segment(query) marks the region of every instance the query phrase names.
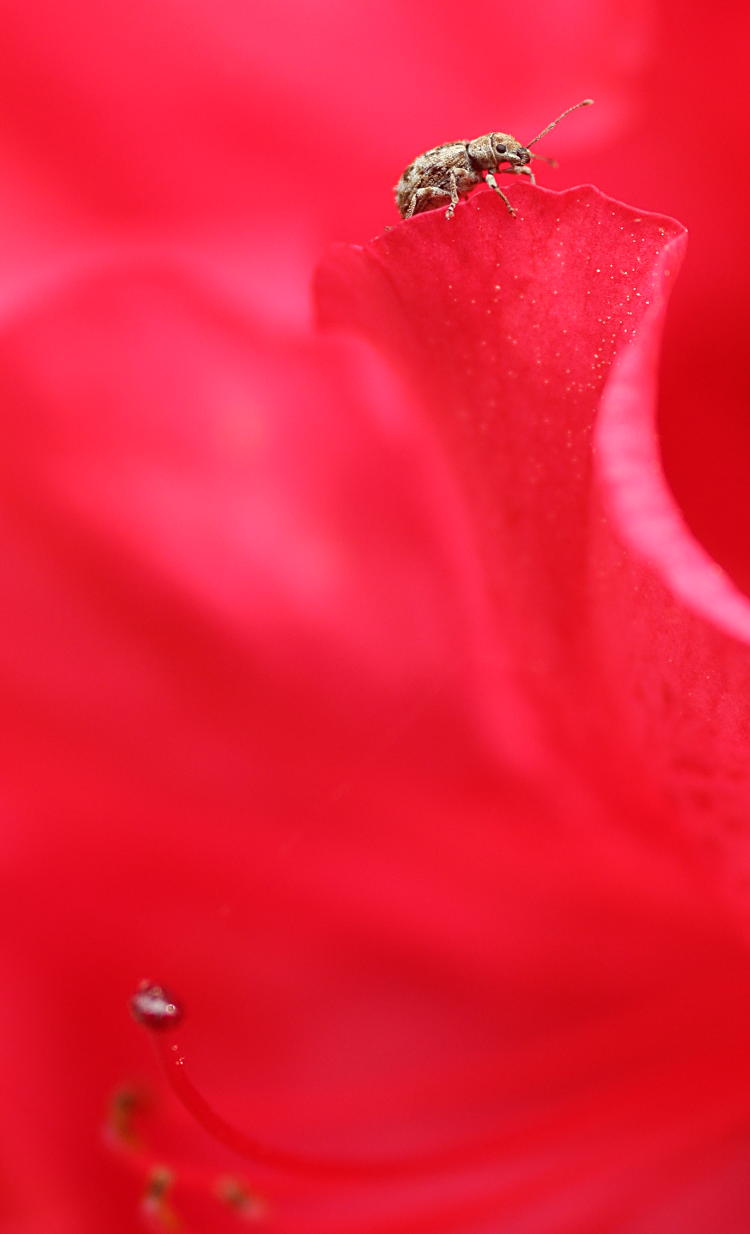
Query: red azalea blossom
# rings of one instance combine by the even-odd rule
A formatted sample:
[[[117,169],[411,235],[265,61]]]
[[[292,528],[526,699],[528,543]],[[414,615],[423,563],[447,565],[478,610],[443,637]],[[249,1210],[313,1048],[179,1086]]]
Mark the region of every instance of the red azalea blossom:
[[[743,530],[746,456],[744,166],[722,181],[701,176],[742,130],[746,10],[643,3],[432,4],[387,0],[375,6],[117,3],[101,8],[7,5],[0,44],[5,100],[2,133],[2,602],[5,969],[1,1229],[12,1234],[131,1234],[138,1229],[297,1234],[745,1234],[750,984],[747,977],[749,565]],[[494,127],[527,139],[564,107],[591,93],[598,101],[544,140],[564,168],[509,187],[516,219],[482,186],[446,222],[441,209],[398,223],[389,186],[420,148]],[[315,279],[316,329],[306,325],[310,269],[335,240]]]

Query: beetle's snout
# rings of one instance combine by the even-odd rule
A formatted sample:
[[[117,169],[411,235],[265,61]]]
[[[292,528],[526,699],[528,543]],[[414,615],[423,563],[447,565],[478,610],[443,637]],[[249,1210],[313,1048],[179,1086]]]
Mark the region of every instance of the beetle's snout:
[[[529,163],[531,159],[531,152],[526,148],[521,146],[517,148],[516,154],[518,163],[523,166]]]

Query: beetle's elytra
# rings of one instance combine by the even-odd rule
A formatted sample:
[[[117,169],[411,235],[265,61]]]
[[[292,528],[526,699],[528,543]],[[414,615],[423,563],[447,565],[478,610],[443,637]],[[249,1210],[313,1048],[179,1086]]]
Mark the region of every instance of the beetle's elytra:
[[[394,189],[398,208],[403,218],[439,207],[447,197],[450,201],[445,218],[452,218],[459,199],[484,178],[491,187],[504,201],[511,216],[516,213],[509,200],[497,184],[496,174],[525,174],[535,183],[533,172],[528,165],[532,159],[540,157],[532,153],[530,148],[572,111],[593,104],[593,99],[585,99],[566,110],[525,146],[507,133],[492,132],[470,141],[456,141],[438,146],[418,156],[406,169]]]

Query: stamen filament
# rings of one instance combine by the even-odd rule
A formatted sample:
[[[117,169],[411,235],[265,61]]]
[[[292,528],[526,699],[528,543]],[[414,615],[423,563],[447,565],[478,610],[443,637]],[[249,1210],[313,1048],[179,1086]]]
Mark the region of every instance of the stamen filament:
[[[159,1036],[154,1043],[170,1088],[184,1107],[215,1140],[254,1164],[276,1170],[326,1178],[350,1177],[355,1178],[380,1177],[384,1174],[396,1176],[414,1173],[415,1161],[398,1159],[380,1161],[309,1157],[278,1147],[268,1145],[232,1125],[215,1110],[192,1083],[186,1071],[184,1056],[167,1037]],[[422,1162],[422,1167],[430,1171],[444,1164],[430,1157]]]
[[[170,1088],[182,1105],[216,1141],[257,1167],[310,1178],[360,1181],[410,1178],[476,1167],[482,1160],[495,1155],[507,1137],[507,1132],[461,1144],[398,1157],[350,1159],[309,1155],[270,1145],[234,1126],[215,1110],[192,1082],[187,1072],[184,1055],[174,1037],[163,1031],[182,1014],[179,1004],[160,987],[155,987],[164,1002],[165,1009],[161,1018],[155,1021],[152,1014],[147,1022],[135,1007],[136,1018],[152,1031],[152,1039]]]

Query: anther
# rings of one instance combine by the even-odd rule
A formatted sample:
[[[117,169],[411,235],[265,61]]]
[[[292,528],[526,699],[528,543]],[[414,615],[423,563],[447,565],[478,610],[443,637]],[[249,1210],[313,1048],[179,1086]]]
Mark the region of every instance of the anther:
[[[258,1219],[266,1214],[266,1205],[258,1196],[251,1192],[244,1183],[234,1177],[225,1177],[218,1180],[216,1186],[216,1192],[219,1199],[245,1219]]]
[[[134,1147],[138,1145],[138,1136],[134,1125],[136,1116],[143,1107],[145,1103],[143,1095],[130,1088],[121,1088],[112,1096],[107,1124],[110,1134],[123,1145]]]
[[[131,999],[131,1010],[134,1017],[140,1024],[152,1030],[161,1031],[175,1028],[181,1021],[183,1013],[181,1007],[163,986],[144,979]]]
[[[146,1188],[143,1198],[143,1206],[146,1212],[157,1221],[162,1228],[169,1230],[178,1230],[181,1225],[179,1218],[169,1202],[169,1196],[174,1180],[172,1172],[164,1167],[156,1167],[152,1171],[147,1181]]]
[[[147,1183],[146,1192],[146,1198],[151,1201],[157,1202],[163,1200],[172,1184],[173,1180],[171,1172],[162,1166],[154,1169]]]

